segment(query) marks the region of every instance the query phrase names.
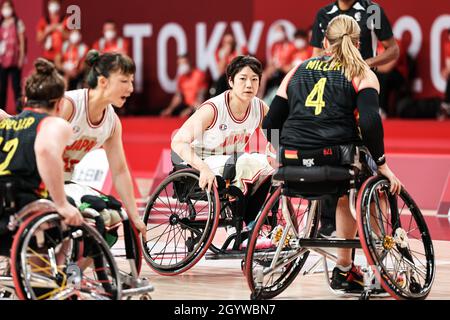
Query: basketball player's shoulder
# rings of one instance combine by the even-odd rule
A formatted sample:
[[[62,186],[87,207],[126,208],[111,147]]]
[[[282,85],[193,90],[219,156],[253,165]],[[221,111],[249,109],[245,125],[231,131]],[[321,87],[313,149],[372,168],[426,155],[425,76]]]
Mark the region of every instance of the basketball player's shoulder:
[[[66,91],[64,95],[72,98],[81,96],[82,95],[83,95],[86,89],[76,89],[78,90],[74,90]]]
[[[355,78],[354,81],[357,85],[358,89],[358,91],[360,91],[367,88],[373,88],[377,90],[379,93],[379,83],[378,78],[374,72],[368,66],[365,70],[365,73],[363,77],[359,78]]]
[[[203,103],[200,107],[201,108],[205,106],[208,106],[215,109],[219,108],[223,105],[225,105],[227,97],[226,96],[226,92],[222,93],[209,99]]]

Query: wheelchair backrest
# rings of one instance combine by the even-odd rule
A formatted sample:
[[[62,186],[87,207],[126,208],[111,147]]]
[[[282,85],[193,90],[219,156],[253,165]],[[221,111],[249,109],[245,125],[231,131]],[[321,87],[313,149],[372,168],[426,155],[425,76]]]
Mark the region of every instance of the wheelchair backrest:
[[[275,180],[282,181],[284,186],[283,193],[289,196],[299,196],[312,200],[320,199],[333,195],[340,196],[346,192],[350,187],[351,182],[355,179],[355,161],[359,161],[359,153],[358,148],[354,145],[351,144],[347,145],[340,145],[312,150],[303,150],[287,147],[280,147],[278,155],[278,159],[282,166],[278,169],[273,178]]]
[[[13,180],[5,179],[1,179],[0,182],[0,217],[5,215],[9,215],[16,210],[16,197],[17,183]]]

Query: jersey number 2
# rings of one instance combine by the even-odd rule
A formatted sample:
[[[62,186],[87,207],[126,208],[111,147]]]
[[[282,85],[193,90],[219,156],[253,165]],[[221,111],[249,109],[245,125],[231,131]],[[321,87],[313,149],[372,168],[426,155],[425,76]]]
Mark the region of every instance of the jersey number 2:
[[[18,137],[13,139],[8,141],[7,141],[3,147],[1,151],[2,151],[8,154],[7,155],[5,159],[1,164],[0,162],[0,176],[8,175],[12,173],[8,170],[6,170],[8,167],[18,147],[19,141]],[[4,138],[0,136],[0,146],[3,142]]]
[[[322,108],[325,107],[325,102],[323,99],[324,90],[326,82],[327,82],[327,78],[321,78],[315,85],[314,87],[308,96],[306,100],[305,105],[307,107],[314,107],[315,109],[315,116],[320,115],[321,111],[322,113]]]

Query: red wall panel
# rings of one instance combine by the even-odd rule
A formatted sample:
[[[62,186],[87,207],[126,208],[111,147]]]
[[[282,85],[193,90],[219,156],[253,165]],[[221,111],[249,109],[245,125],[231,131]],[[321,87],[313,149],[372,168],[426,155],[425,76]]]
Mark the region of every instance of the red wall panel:
[[[143,50],[139,53],[134,45],[133,57],[139,56],[144,63],[139,71],[142,75],[142,91],[135,95],[134,102],[146,113],[155,113],[170,101],[176,70],[176,61],[177,49],[182,51],[183,45],[169,36],[175,27],[182,31],[176,36],[186,42],[186,48],[191,54],[193,61],[209,72],[211,68],[209,52],[214,52],[214,39],[222,34],[222,24],[228,30],[242,30],[247,41],[253,35],[253,49],[259,59],[266,60],[267,35],[270,28],[276,20],[285,19],[293,26],[305,28],[312,24],[317,10],[331,1],[327,0],[301,1],[297,0],[230,0],[226,2],[221,1],[199,0],[183,1],[179,0],[151,1],[134,0],[120,1],[96,0],[75,0],[70,2],[66,0],[63,5],[75,4],[80,6],[82,15],[82,32],[87,43],[91,44],[100,36],[102,23],[109,18],[117,21],[121,29],[126,25],[139,24],[149,29],[151,35],[142,39]],[[444,35],[441,31],[450,26],[450,2],[446,0],[433,0],[433,5],[426,1],[412,0],[401,0],[395,1],[379,0],[395,28],[403,27],[415,31],[403,33],[404,40],[412,51],[418,52],[419,89],[418,96],[426,97],[442,95],[444,79],[440,78],[439,69],[443,56],[439,49]],[[26,22],[30,48],[30,62],[39,54],[35,41],[35,26],[43,8],[42,0],[16,0],[19,13]],[[168,35],[169,41],[162,41],[164,34]],[[431,55],[434,49],[433,61]]]

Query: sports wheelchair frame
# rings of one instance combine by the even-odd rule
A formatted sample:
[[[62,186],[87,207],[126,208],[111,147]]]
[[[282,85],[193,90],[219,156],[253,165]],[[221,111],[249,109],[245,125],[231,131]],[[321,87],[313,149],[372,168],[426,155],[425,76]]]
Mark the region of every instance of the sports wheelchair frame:
[[[230,184],[234,177],[232,172],[233,168],[229,167],[230,171],[224,171],[223,177],[216,176],[217,186],[213,186],[210,193],[199,188],[199,172],[189,166],[177,164],[174,160],[174,170],[156,189],[150,197],[145,210],[144,221],[147,226],[147,242],[143,244],[143,251],[145,260],[154,271],[162,275],[175,275],[185,272],[195,265],[205,254],[208,249],[212,252],[206,255],[206,259],[239,259],[243,260],[245,251],[244,247],[248,239],[249,229],[243,227],[243,217],[245,209],[244,195],[240,189]],[[236,231],[227,237],[221,246],[216,246],[213,242],[218,227],[234,227]]]
[[[154,290],[147,280],[138,277],[141,265],[141,252],[139,240],[123,210],[120,211],[121,221],[115,228],[122,226],[125,239],[125,254],[130,268],[123,267],[119,268],[108,244],[98,230],[99,215],[94,208],[85,206],[86,210],[82,212],[85,220],[81,226],[69,226],[64,223],[62,218],[57,212],[52,202],[47,200],[37,200],[29,204],[16,213],[9,212],[9,218],[8,229],[14,236],[9,256],[3,259],[0,281],[0,293],[3,298],[15,298],[31,300],[114,300],[128,298],[138,295],[143,299],[149,299],[148,293]]]
[[[265,205],[252,231],[248,245],[244,264],[246,278],[251,292],[251,299],[267,299],[274,298],[288,288],[303,268],[310,253],[314,252],[324,257],[325,276],[329,285],[329,276],[326,258],[336,259],[330,248],[343,248],[362,249],[368,266],[362,269],[364,277],[364,290],[360,295],[360,299],[368,299],[372,294],[387,293],[398,299],[425,299],[430,292],[435,276],[435,266],[432,240],[425,221],[418,206],[403,187],[399,196],[389,193],[390,184],[387,179],[372,172],[362,157],[369,154],[366,149],[356,147],[353,163],[349,166],[327,166],[312,168],[297,166],[287,166],[280,168],[274,176],[274,181],[278,181],[278,186]],[[320,199],[335,192],[333,186],[341,187],[346,185],[350,187],[349,200],[350,210],[357,223],[359,239],[330,239],[318,238],[317,233],[320,215]],[[272,222],[275,218],[272,211],[281,195],[282,201],[281,209],[277,213],[278,225],[274,228]],[[357,190],[358,185],[362,186]],[[325,186],[326,190],[320,187]]]

